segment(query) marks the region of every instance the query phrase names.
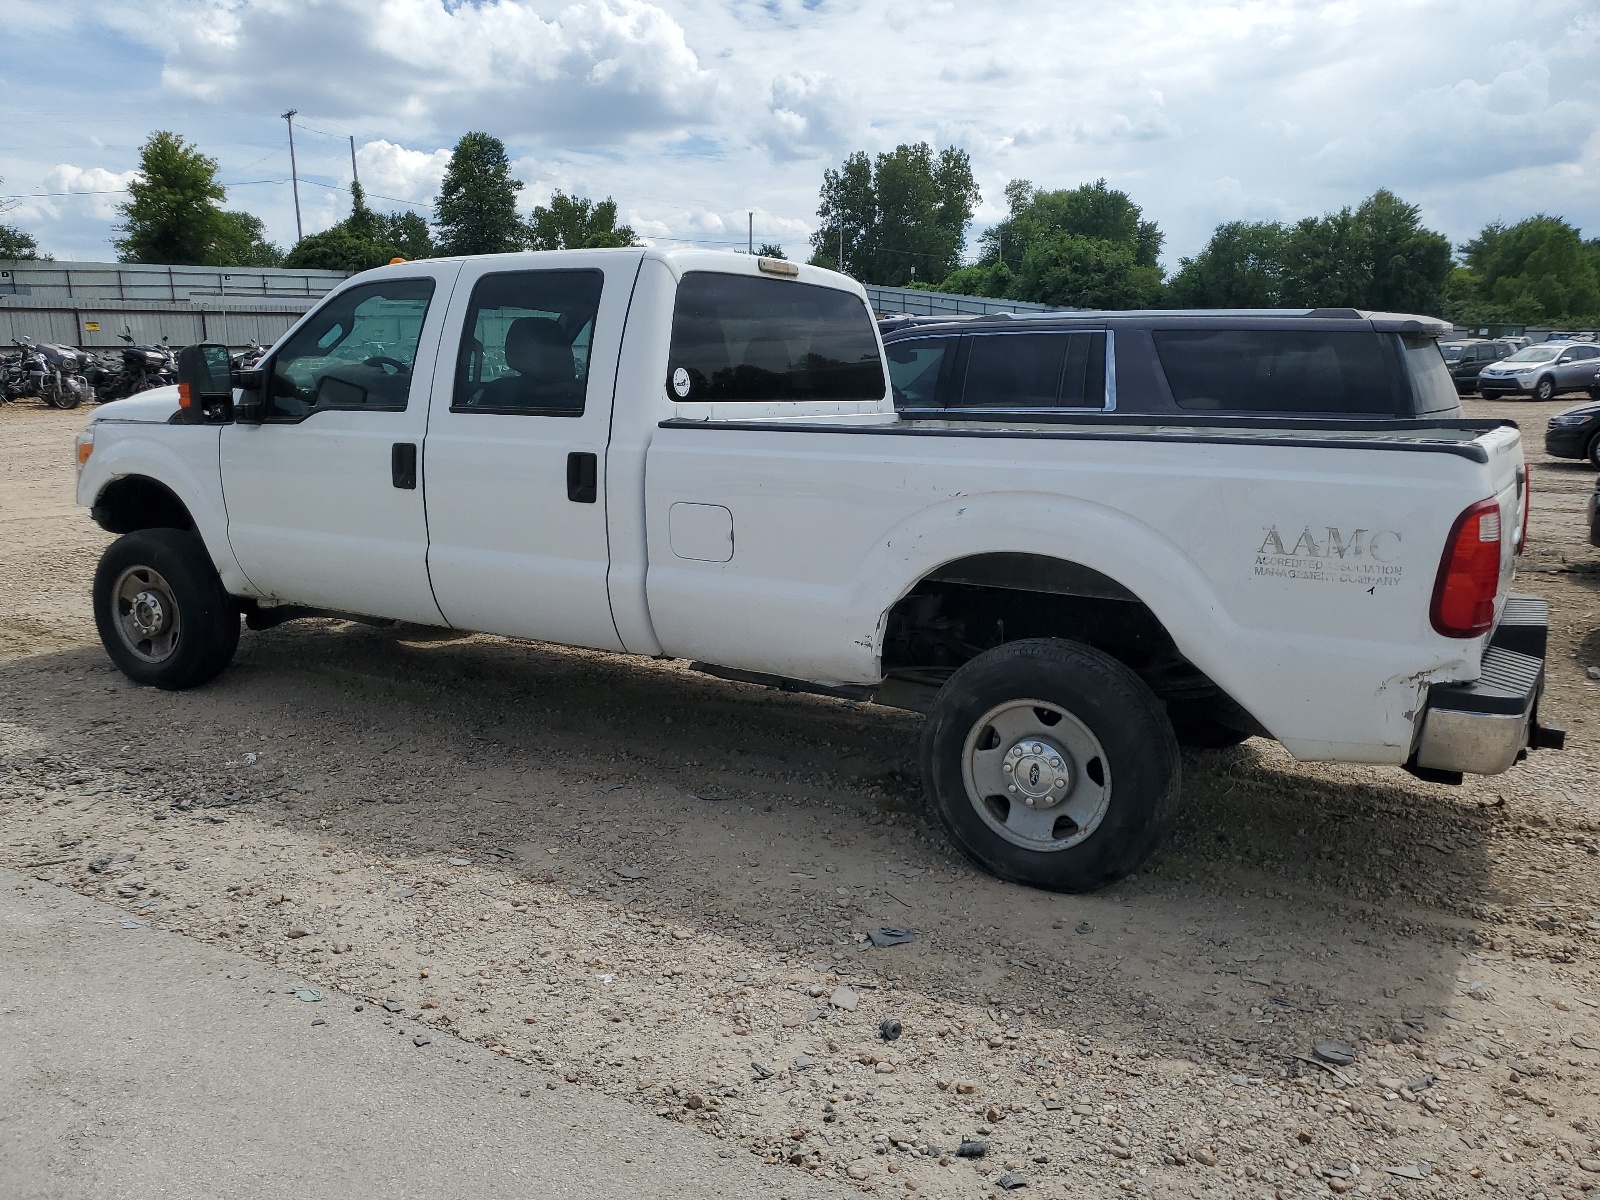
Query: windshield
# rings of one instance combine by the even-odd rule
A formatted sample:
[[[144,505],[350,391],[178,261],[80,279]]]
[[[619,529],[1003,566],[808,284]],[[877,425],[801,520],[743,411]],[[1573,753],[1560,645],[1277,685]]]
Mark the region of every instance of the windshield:
[[[1454,344],[1447,344],[1440,347],[1444,357],[1447,362],[1454,362],[1459,360],[1462,356],[1464,347]]]
[[[1544,362],[1556,358],[1560,352],[1559,347],[1547,346],[1531,346],[1518,352],[1505,361],[1512,362]]]

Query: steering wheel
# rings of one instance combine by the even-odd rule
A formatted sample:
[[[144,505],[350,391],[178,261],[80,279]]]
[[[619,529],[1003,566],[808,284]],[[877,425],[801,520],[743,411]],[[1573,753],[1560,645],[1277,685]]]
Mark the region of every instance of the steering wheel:
[[[393,368],[392,374],[408,374],[410,369],[406,364],[392,357],[380,355],[368,358],[361,365],[370,367]]]

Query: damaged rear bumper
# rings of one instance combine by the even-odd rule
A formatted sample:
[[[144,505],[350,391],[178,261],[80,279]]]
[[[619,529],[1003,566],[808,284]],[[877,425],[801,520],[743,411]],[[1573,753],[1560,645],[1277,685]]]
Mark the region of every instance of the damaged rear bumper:
[[[1467,683],[1431,684],[1415,748],[1405,768],[1422,778],[1440,782],[1460,782],[1463,773],[1491,775],[1504,772],[1533,748],[1561,749],[1565,730],[1538,723],[1538,702],[1543,689],[1549,607],[1542,598],[1512,594],[1483,657],[1479,678]]]

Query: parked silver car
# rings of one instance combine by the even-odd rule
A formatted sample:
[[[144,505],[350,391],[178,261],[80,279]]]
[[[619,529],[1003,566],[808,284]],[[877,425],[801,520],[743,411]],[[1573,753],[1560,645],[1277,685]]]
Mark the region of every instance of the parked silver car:
[[[1484,368],[1478,376],[1478,389],[1485,400],[1513,394],[1529,395],[1535,400],[1548,401],[1565,392],[1588,390],[1600,365],[1600,347],[1595,344],[1551,341],[1530,346],[1501,361]]]

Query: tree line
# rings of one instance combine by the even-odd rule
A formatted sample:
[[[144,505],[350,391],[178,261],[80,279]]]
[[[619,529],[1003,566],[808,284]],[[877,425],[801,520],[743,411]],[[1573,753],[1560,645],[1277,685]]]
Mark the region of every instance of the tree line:
[[[1007,216],[981,234],[973,262],[961,260],[979,195],[965,151],[922,144],[900,146],[873,159],[859,151],[823,174],[811,262],[841,269],[869,283],[1094,309],[1151,308],[1348,307],[1440,315],[1465,324],[1493,323],[1583,325],[1600,324],[1600,238],[1585,241],[1577,228],[1559,217],[1537,215],[1510,225],[1494,221],[1460,247],[1422,224],[1420,208],[1381,188],[1356,206],[1293,222],[1227,222],[1217,226],[1205,246],[1168,276],[1158,261],[1165,235],[1132,198],[1101,179],[1069,189],[1049,190],[1015,179],[1005,189]]]
[[[129,199],[117,207],[121,218],[113,243],[120,261],[161,264],[318,269],[358,272],[402,258],[638,244],[632,227],[618,224],[616,203],[609,197],[599,202],[558,191],[524,218],[517,210],[517,194],[524,185],[512,177],[504,142],[484,132],[468,132],[455,145],[434,205],[432,224],[417,212],[381,213],[370,208],[360,182],[352,181],[350,215],[327,230],[302,237],[287,251],[267,239],[262,221],[251,213],[223,208],[228,193],[218,179],[219,163],[178,134],[158,130],[141,146],[138,174],[129,187]],[[19,230],[0,224],[0,258],[39,258],[36,240]]]
[[[1052,191],[1020,178],[1005,186],[1006,216],[977,237],[974,257],[965,258],[972,221],[981,197],[966,151],[922,142],[872,156],[858,151],[824,172],[810,261],[872,283],[1083,308],[1349,307],[1441,315],[1465,324],[1600,325],[1600,242],[1558,216],[1536,215],[1511,224],[1495,221],[1459,247],[1423,225],[1418,207],[1381,188],[1356,206],[1295,221],[1229,221],[1217,226],[1205,246],[1168,276],[1159,260],[1166,235],[1129,195],[1101,180]],[[597,201],[559,191],[524,217],[504,143],[486,132],[468,132],[455,144],[431,214],[376,212],[353,181],[349,216],[285,250],[269,241],[258,216],[228,208],[216,161],[177,134],[158,130],[146,140],[113,243],[122,261],[225,266],[268,266],[359,271],[399,258],[639,244],[611,197]],[[38,243],[25,231],[0,223],[0,258],[38,257]],[[758,252],[782,258],[782,247],[768,243]]]

